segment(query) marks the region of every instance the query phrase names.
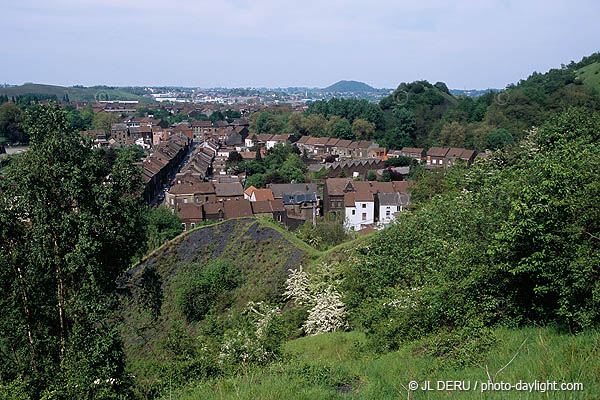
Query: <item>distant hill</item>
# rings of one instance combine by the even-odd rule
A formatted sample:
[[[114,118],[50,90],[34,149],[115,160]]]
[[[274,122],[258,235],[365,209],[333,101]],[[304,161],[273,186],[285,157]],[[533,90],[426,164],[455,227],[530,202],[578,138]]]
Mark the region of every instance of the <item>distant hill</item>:
[[[148,99],[142,97],[122,90],[117,88],[104,87],[100,86],[96,87],[67,87],[51,85],[31,83],[27,83],[19,86],[0,88],[0,95],[6,95],[9,97],[23,95],[55,95],[59,101],[67,94],[70,101],[93,101],[116,100],[131,100],[144,101],[148,102]]]
[[[373,92],[378,90],[362,82],[342,80],[329,86],[321,90],[328,92],[351,92],[360,93],[369,92]]]

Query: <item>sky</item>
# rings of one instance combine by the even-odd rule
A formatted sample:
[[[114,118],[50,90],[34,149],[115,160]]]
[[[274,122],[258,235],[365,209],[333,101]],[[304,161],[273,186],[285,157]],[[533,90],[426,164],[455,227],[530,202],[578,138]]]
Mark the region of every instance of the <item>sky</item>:
[[[530,75],[533,71],[543,72],[600,50],[600,0],[586,0],[421,0],[301,0],[0,0],[0,36],[2,40],[0,55],[0,83],[19,84],[30,82],[63,85],[159,86],[164,85],[199,87],[325,87],[339,80],[358,80],[379,88],[396,88],[399,83],[425,79],[431,82],[444,81],[452,89],[502,88]]]

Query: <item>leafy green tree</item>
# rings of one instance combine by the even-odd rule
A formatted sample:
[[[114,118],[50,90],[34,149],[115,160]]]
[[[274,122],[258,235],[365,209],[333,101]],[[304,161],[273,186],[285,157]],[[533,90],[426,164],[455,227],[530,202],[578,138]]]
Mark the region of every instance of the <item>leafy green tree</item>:
[[[439,138],[439,144],[444,146],[457,147],[463,147],[465,141],[466,135],[466,131],[463,125],[462,125],[457,122],[450,122],[452,123],[445,124],[441,130]]]
[[[147,238],[147,251],[149,252],[159,247],[169,240],[173,239],[183,231],[182,225],[176,213],[173,212],[165,206],[161,206],[153,208],[149,208],[146,214]]]
[[[291,153],[286,159],[278,170],[279,174],[288,182],[292,182],[299,183],[305,182],[306,167],[304,163],[301,159],[297,154]]]
[[[374,136],[375,132],[375,124],[369,122],[359,118],[358,118],[353,121],[352,126],[352,133],[356,140],[370,140]]]
[[[373,170],[369,170],[366,175],[366,179],[369,181],[376,181],[377,179],[377,175],[375,171]]]
[[[64,112],[55,105],[33,107],[26,115],[25,127],[31,139],[29,150],[10,162],[0,186],[0,286],[0,307],[3,317],[0,323],[0,380],[22,382],[31,398],[40,398],[44,392],[56,398],[93,398],[96,391],[93,380],[115,379],[114,384],[102,389],[104,398],[116,398],[127,393],[128,378],[125,374],[119,334],[110,318],[115,301],[116,278],[129,267],[132,257],[143,244],[143,217],[141,199],[141,175],[130,159],[119,157],[111,169],[78,133],[71,132]]]
[[[247,188],[251,186],[253,186],[257,188],[263,188],[266,186],[267,182],[265,174],[261,173],[257,173],[250,176],[246,179],[245,187]]]
[[[92,125],[93,129],[102,129],[108,134],[110,134],[112,125],[120,122],[119,116],[114,113],[110,112],[100,112],[95,114],[93,120]]]
[[[403,156],[399,157],[390,158],[384,162],[385,167],[398,167],[409,166],[413,164],[414,159],[413,159],[409,157],[401,157]]]
[[[349,122],[344,118],[343,118],[333,124],[331,132],[331,135],[336,138],[345,139],[353,139],[352,128]]]
[[[486,142],[487,148],[494,150],[501,148],[505,146],[514,144],[514,140],[511,133],[505,129],[501,128],[501,129],[494,130],[488,133],[486,138]]]
[[[24,142],[27,140],[27,136],[22,127],[22,120],[23,118],[21,110],[15,103],[5,102],[0,107],[0,136],[4,136],[11,142]]]

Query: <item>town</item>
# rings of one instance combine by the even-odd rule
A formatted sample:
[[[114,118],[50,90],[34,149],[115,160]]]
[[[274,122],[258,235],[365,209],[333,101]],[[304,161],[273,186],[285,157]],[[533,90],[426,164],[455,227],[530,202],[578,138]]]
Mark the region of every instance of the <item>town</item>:
[[[326,137],[299,136],[292,134],[258,134],[249,132],[250,119],[241,117],[226,121],[184,121],[170,125],[163,120],[151,117],[134,117],[135,110],[118,104],[105,105],[105,112],[132,113],[120,122],[112,124],[109,134],[102,130],[81,131],[81,134],[92,138],[96,147],[111,147],[140,146],[149,155],[139,162],[145,182],[144,197],[148,204],[168,206],[179,218],[185,231],[202,225],[203,221],[219,220],[257,215],[270,217],[292,230],[309,221],[313,223],[318,216],[331,215],[340,216],[346,229],[361,233],[368,233],[386,226],[410,204],[410,183],[407,179],[411,166],[391,167],[385,162],[396,157],[412,160],[411,165],[421,165],[426,168],[450,167],[458,161],[468,165],[487,154],[461,148],[440,147],[422,148],[405,147],[399,150],[389,150],[372,141],[357,141]],[[302,182],[270,183],[261,188],[247,183],[246,171],[234,171],[231,162],[237,159],[251,161],[263,158],[277,146],[293,148],[305,165],[307,173]],[[316,172],[319,179],[310,179],[307,172]],[[193,112],[183,107],[174,107],[174,111]],[[390,171],[396,180],[389,180]],[[389,179],[384,178],[386,170]]]

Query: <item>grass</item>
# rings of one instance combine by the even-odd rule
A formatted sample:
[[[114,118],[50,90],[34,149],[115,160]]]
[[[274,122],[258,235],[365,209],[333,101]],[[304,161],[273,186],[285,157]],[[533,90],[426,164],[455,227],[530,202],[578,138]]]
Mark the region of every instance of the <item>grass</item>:
[[[398,351],[378,357],[364,349],[364,335],[357,332],[334,333],[302,338],[287,343],[285,348],[286,360],[261,369],[249,370],[242,376],[208,381],[173,393],[173,397],[184,400],[201,399],[390,399],[444,399],[449,398],[472,399],[504,399],[509,398],[530,399],[547,398],[570,399],[589,399],[600,393],[600,334],[594,330],[575,335],[559,333],[552,328],[537,328],[509,329],[495,329],[496,342],[479,363],[458,369],[437,364],[435,359],[421,352],[422,342],[409,343]],[[584,386],[584,391],[552,391],[546,392],[488,391],[481,394],[481,382],[488,382],[488,375],[495,382],[517,383],[538,381],[581,382]],[[449,390],[435,390],[439,381],[458,381],[472,385],[468,391]],[[429,381],[434,391],[408,391],[408,383],[413,380],[421,383]]]
[[[577,76],[581,78],[584,84],[584,85],[600,90],[600,62],[595,62],[580,69],[576,71]]]

